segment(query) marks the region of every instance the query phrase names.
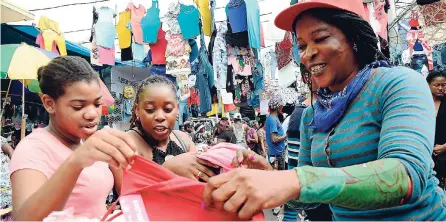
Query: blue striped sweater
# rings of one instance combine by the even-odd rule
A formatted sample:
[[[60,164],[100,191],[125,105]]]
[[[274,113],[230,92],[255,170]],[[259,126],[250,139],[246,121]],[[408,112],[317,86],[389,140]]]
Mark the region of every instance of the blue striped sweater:
[[[334,220],[446,220],[446,200],[443,191],[437,186],[438,181],[433,175],[433,162],[431,156],[434,144],[435,122],[435,109],[431,94],[425,79],[418,73],[413,70],[402,67],[380,68],[372,70],[371,77],[352,103],[330,137],[328,132],[319,132],[309,127],[312,120],[313,110],[309,106],[304,112],[301,127],[301,146],[299,150],[299,166],[308,165],[318,167],[329,167],[324,149],[328,143],[328,155],[336,167],[343,167],[386,158],[398,158],[405,166],[413,184],[413,192],[407,204],[385,209],[358,211],[331,205]]]

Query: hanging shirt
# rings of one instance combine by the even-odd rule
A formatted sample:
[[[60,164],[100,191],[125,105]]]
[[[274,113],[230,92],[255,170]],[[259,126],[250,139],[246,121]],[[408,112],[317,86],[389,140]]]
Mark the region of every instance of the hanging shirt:
[[[141,62],[143,61],[145,57],[144,46],[144,45],[134,42],[132,45],[133,57],[136,61]]]
[[[41,16],[37,25],[37,26],[41,31],[48,30],[53,30],[56,34],[61,35],[62,33],[57,22],[53,21],[50,19],[44,16]]]
[[[226,14],[229,20],[232,30],[233,33],[244,32],[242,31],[247,31],[248,27],[247,26],[247,16],[246,5],[244,0],[230,0],[227,6],[226,7]]]
[[[66,45],[65,40],[63,36],[58,34],[52,30],[50,29],[49,29],[47,30],[42,31],[42,36],[44,41],[45,49],[45,50],[50,51],[52,51],[54,41],[59,49],[61,57],[67,55]]]
[[[292,49],[292,40],[291,33],[289,32],[287,32],[283,41],[279,43],[276,43],[275,51],[276,51],[277,56],[277,60],[278,68],[279,70],[283,68],[287,65],[293,60]]]
[[[142,35],[141,21],[146,12],[145,7],[141,5],[140,4],[137,8],[131,1],[128,6],[128,8],[131,12],[131,22],[130,22],[132,29],[133,34],[135,42],[139,44],[143,44]]]
[[[119,14],[119,19],[118,23],[116,27],[117,35],[118,35],[119,47],[122,49],[130,47],[131,43],[131,31],[126,27],[129,22],[130,22],[131,15],[130,11],[124,11]]]
[[[43,33],[39,33],[36,39],[36,42],[35,42],[41,49],[45,49],[45,45],[44,40],[42,34]],[[52,52],[59,55],[59,53],[56,46],[56,42],[53,42],[52,47],[51,53]]]
[[[158,2],[157,0],[153,0],[152,2],[152,6],[149,10],[148,8],[146,15],[141,19],[142,34],[143,42],[148,43],[156,43],[158,38],[158,31],[161,25],[160,16],[159,18],[160,13],[160,9],[158,7]]]
[[[252,75],[251,66],[249,60],[247,56],[230,56],[228,59],[228,64],[233,66],[233,70],[234,74],[246,76],[248,76]]]
[[[99,63],[105,65],[105,64],[114,66],[115,64],[115,51],[114,47],[112,48],[106,48],[98,46],[97,48],[98,48],[99,59]]]
[[[181,35],[174,35],[166,32],[167,47],[166,52],[166,73],[174,75],[179,74],[190,74],[191,70],[191,66],[189,60],[189,56],[191,49],[188,43],[183,39]]]
[[[221,24],[217,24],[217,33],[213,49],[213,60],[214,76],[216,79],[215,86],[216,84],[217,89],[224,89],[226,88],[227,66],[228,55],[227,54],[227,47],[225,37],[225,35],[227,31],[227,26],[226,22]]]
[[[199,10],[192,5],[188,5],[180,4],[180,12],[177,19],[183,35],[183,39],[189,39],[194,38],[200,34],[199,23],[200,18],[199,17]]]
[[[162,64],[166,64],[166,51],[168,43],[165,37],[166,33],[163,31],[161,27],[159,27],[158,30],[157,40],[155,44],[150,44],[150,46],[152,54],[152,64],[156,64],[157,65]]]
[[[99,46],[107,48],[113,48],[114,46],[114,42],[116,35],[116,31],[113,22],[114,15],[114,11],[111,9],[107,7],[102,7],[97,11],[98,15],[98,20],[96,24],[95,25],[95,30],[96,44]]]
[[[99,50],[97,45],[96,44],[96,38],[97,37],[93,36],[91,47],[90,59],[90,63],[93,65],[99,66],[103,66],[102,65],[99,60]],[[94,25],[93,28],[94,30]]]
[[[247,17],[248,30],[250,47],[253,48],[260,49],[261,47],[261,41],[260,36],[261,38],[260,17],[260,11],[259,6],[257,0],[245,0],[246,7]]]
[[[266,8],[272,9],[272,13],[269,20],[266,25],[265,36],[266,39],[275,42],[279,42],[283,40],[285,33],[285,31],[276,27],[274,23],[274,18],[276,18],[278,14],[290,6],[288,1],[284,0],[274,1],[272,0],[267,2]]]
[[[212,19],[211,12],[209,6],[209,0],[195,0],[195,2],[198,6],[199,11],[201,15],[201,19],[203,24],[203,29],[204,35],[209,36],[211,36],[213,23],[212,24]]]
[[[173,3],[170,3],[168,7],[168,11],[164,16],[163,30],[166,32],[170,32],[172,34],[181,34],[181,30],[177,19],[180,12],[180,5],[181,4],[172,2]]]

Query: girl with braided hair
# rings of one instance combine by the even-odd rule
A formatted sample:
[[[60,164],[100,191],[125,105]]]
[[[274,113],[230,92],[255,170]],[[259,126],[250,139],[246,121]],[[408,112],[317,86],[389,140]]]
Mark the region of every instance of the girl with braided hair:
[[[213,165],[205,161],[196,158],[197,149],[188,134],[174,129],[179,110],[176,87],[171,81],[164,77],[156,75],[152,75],[144,80],[138,87],[131,118],[131,128],[127,133],[128,137],[135,142],[138,154],[165,167],[178,175],[193,179],[206,181],[216,174],[210,169]]]
[[[54,211],[60,211],[66,209],[73,208],[75,217],[100,218],[106,213],[106,199],[113,187],[114,181],[114,173],[120,171],[119,168],[129,169],[135,155],[135,144],[124,133],[110,128],[97,131],[102,109],[101,101],[102,95],[99,77],[84,58],[68,56],[55,58],[38,70],[38,80],[42,94],[41,99],[44,107],[50,116],[49,127],[35,130],[18,144],[11,161],[10,168],[13,204],[13,216],[15,221],[41,221]]]
[[[238,157],[244,166],[255,166],[261,170],[241,168],[211,178],[204,192],[204,201],[206,206],[216,203],[229,212],[237,212],[241,218],[248,219],[258,211],[282,205],[286,202],[289,207],[302,210],[311,209],[322,203],[330,205],[334,220],[381,220],[385,221],[402,220],[423,220],[446,221],[446,194],[438,186],[438,180],[434,175],[432,157],[435,132],[435,107],[432,99],[427,100],[431,95],[428,85],[421,75],[415,71],[404,67],[391,67],[377,47],[378,40],[370,24],[361,0],[301,0],[279,14],[275,20],[276,27],[293,32],[296,36],[301,61],[319,87],[316,101],[303,111],[300,129],[300,145],[297,168],[283,171],[272,171],[263,157],[241,150]]]

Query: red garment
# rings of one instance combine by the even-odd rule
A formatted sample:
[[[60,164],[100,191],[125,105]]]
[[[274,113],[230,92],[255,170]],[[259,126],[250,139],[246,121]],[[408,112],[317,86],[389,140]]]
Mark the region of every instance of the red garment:
[[[190,88],[190,97],[188,99],[188,106],[190,107],[192,105],[200,105],[200,100],[198,92],[198,89],[194,88]]]
[[[165,38],[166,33],[163,31],[161,27],[160,27],[158,31],[158,35],[157,42],[154,44],[149,44],[152,52],[152,64],[158,65],[162,65],[166,64],[166,59],[165,55],[167,47],[167,41]]]
[[[151,221],[173,221],[177,220],[186,221],[228,221],[241,220],[236,215],[209,207],[205,210],[201,208],[202,196],[206,184],[201,182],[179,176],[155,163],[140,156],[137,156],[132,166],[131,170],[123,171],[123,181],[121,191],[122,196],[132,195],[137,200],[140,194],[147,214],[147,218]],[[122,209],[124,215],[128,212],[134,212],[139,209],[131,209],[133,204]],[[264,220],[264,214],[261,212],[254,217],[259,220]],[[136,218],[145,218],[144,209],[138,212],[141,217]],[[108,215],[107,213],[102,220],[103,221]]]
[[[275,50],[277,57],[277,61],[279,71],[291,62],[293,58],[292,51],[292,37],[291,32],[286,32],[284,39],[282,42],[276,43]]]

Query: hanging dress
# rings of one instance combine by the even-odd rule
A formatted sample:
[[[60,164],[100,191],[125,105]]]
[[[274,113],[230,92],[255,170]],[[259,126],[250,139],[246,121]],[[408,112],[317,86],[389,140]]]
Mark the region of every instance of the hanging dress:
[[[131,20],[130,25],[131,23],[131,28],[135,42],[139,44],[143,44],[142,35],[141,20],[145,14],[146,12],[145,7],[141,5],[140,4],[137,8],[132,2],[130,4],[129,2],[128,8],[131,12]]]
[[[199,13],[198,9],[194,6],[192,5],[188,5],[180,4],[180,12],[177,18],[181,31],[183,35],[183,39],[187,40],[188,39],[194,38],[200,34],[199,22],[200,20]]]
[[[102,47],[112,49],[110,48],[114,48],[114,42],[116,35],[116,31],[113,23],[114,13],[113,9],[111,9],[107,7],[102,7],[97,11],[98,15],[98,20],[96,24],[95,25],[95,29],[96,45]]]

